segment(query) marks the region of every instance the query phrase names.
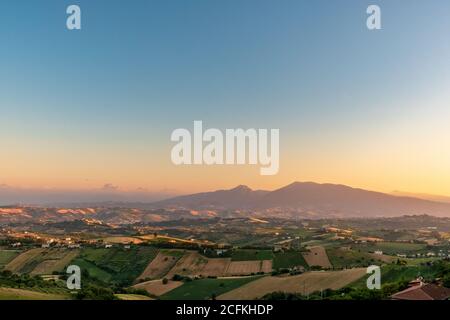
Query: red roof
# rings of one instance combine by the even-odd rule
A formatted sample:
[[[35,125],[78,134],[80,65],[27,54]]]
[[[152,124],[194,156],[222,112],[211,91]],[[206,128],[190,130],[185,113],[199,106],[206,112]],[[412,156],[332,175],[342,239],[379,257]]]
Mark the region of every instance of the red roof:
[[[392,299],[397,300],[446,300],[450,298],[450,289],[433,284],[425,284],[421,283],[423,284],[413,286],[406,289],[391,296]]]

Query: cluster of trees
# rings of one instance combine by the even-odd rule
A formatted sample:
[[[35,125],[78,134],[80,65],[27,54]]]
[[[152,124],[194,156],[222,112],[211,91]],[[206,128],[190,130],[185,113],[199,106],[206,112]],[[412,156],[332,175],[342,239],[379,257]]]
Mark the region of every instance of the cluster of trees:
[[[434,267],[437,269],[438,277],[443,280],[442,281],[443,286],[450,288],[450,262],[446,261],[439,261],[434,264]]]
[[[117,299],[114,294],[113,290],[109,288],[99,286],[88,284],[90,285],[84,286],[83,286],[81,290],[77,291],[75,295],[75,299],[82,300],[115,300]]]
[[[57,283],[53,280],[49,280],[47,281],[43,280],[40,276],[33,276],[26,274],[19,275],[15,274],[8,270],[4,270],[0,272],[0,285],[13,288],[25,288],[32,289],[37,288],[41,289],[50,288],[60,288]]]
[[[209,258],[226,258],[231,257],[232,253],[232,250],[228,249],[225,250],[220,254],[219,255],[215,249],[207,248],[206,249],[200,250],[199,251],[200,253]]]

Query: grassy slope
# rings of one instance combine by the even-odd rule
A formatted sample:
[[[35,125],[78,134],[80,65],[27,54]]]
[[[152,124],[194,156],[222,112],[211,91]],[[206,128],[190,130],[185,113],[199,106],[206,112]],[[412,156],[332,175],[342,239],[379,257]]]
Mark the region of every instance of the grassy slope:
[[[426,279],[435,277],[437,272],[433,267],[427,266],[401,266],[392,264],[390,265],[386,265],[381,267],[381,284],[384,285],[395,282],[402,281],[411,281],[417,279],[420,275]],[[357,281],[349,285],[349,287],[360,288],[366,288],[366,282],[369,275],[363,277]]]
[[[117,294],[115,295],[118,299],[123,300],[136,300],[134,301],[141,300],[155,300],[149,297],[144,295],[132,294]]]
[[[0,288],[0,300],[62,300],[71,298],[65,295],[55,294],[44,293],[40,292],[13,288]]]
[[[297,266],[302,266],[306,268],[308,267],[308,266],[302,255],[302,253],[298,251],[288,251],[286,252],[279,252],[274,254],[273,267],[273,269],[286,268],[291,268]]]
[[[262,250],[244,249],[240,249],[238,250],[234,250],[232,254],[232,261],[245,261],[264,260],[272,260],[273,258],[273,254],[271,250]]]
[[[20,251],[14,250],[0,250],[0,269],[2,268],[15,258],[15,257],[19,255]]]
[[[150,247],[141,246],[128,249],[117,248],[103,249],[88,248],[83,249],[78,259],[73,262],[88,271],[90,275],[101,280],[106,282],[111,281],[124,282],[130,284],[139,276],[151,260],[153,260],[158,251],[156,248]]]
[[[400,254],[404,254],[420,252],[426,249],[426,245],[424,244],[403,243],[389,242],[380,242],[382,243],[370,244],[363,244],[356,246],[356,248],[362,250],[360,251],[373,252],[380,249],[385,254],[393,255]]]
[[[369,254],[365,252],[360,252],[353,250],[344,250],[336,248],[330,248],[332,249],[327,249],[327,253],[330,260],[334,268],[346,268],[366,266],[373,264],[381,265],[383,262],[375,258]]]
[[[181,286],[169,292],[161,297],[162,300],[201,300],[210,299],[213,293],[217,296],[224,293],[237,288],[261,277],[242,277],[244,278],[222,279],[203,279],[187,282]]]

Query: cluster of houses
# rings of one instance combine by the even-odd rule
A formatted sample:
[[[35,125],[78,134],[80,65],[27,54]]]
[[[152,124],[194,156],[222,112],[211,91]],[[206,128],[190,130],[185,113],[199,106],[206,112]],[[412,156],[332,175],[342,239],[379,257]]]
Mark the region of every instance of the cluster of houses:
[[[114,246],[118,246],[118,244],[100,243],[96,241],[94,242],[90,241],[90,242],[83,241],[77,242],[70,238],[66,238],[64,239],[49,239],[41,244],[41,248],[58,248],[77,249],[81,248],[83,244],[88,244],[92,245],[94,244],[98,247],[102,247],[108,249]],[[10,244],[10,247],[15,248],[19,248],[25,245],[21,242],[15,242]],[[125,249],[131,249],[131,244],[120,244]]]

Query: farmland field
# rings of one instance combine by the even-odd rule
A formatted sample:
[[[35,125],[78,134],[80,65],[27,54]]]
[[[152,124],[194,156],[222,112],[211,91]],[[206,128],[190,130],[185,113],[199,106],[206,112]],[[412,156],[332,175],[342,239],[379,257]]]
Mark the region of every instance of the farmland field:
[[[228,266],[226,273],[226,275],[230,276],[234,276],[254,274],[261,272],[262,272],[263,263],[267,270],[268,263],[263,260],[257,261],[259,260],[255,260],[253,261],[232,261]],[[271,261],[267,260],[265,260],[270,262],[270,270],[271,268]]]
[[[351,269],[340,271],[333,271],[307,272],[300,275],[280,277],[267,276],[219,296],[218,299],[227,300],[251,300],[260,298],[269,293],[280,291],[293,293],[308,294],[316,291],[328,289],[339,289],[363,277],[366,273],[366,268],[359,268],[357,269]]]
[[[208,276],[221,276],[225,275],[227,269],[232,259],[228,258],[210,258],[207,263],[203,268],[201,272],[202,275],[207,277]]]
[[[406,254],[414,252],[415,253],[420,252],[426,249],[426,244],[407,243],[409,242],[402,243],[404,242],[378,242],[380,243],[366,244],[361,244],[356,247],[362,251],[371,252],[378,250],[382,250],[384,254],[392,255],[401,254]]]
[[[98,267],[93,263],[90,262],[83,259],[77,259],[73,260],[73,264],[78,265],[82,270],[87,271],[90,276],[100,280],[106,283],[110,281],[112,277],[113,276],[109,273]]]
[[[162,296],[161,299],[166,300],[201,300],[210,299],[213,294],[217,296],[246,284],[260,278],[261,277],[241,277],[243,278],[221,279],[201,279],[188,282]]]
[[[16,257],[5,266],[5,269],[10,271],[14,273],[23,273],[30,272],[36,267],[38,263],[33,263],[34,259],[41,256],[45,249],[37,248],[26,251],[22,253]]]
[[[202,274],[202,270],[209,260],[196,252],[188,252],[176,262],[175,266],[171,269],[167,275],[168,278],[172,278],[175,274],[182,275],[198,275]]]
[[[348,249],[349,250],[345,250],[340,248],[332,248],[327,250],[327,255],[334,268],[346,268],[368,266],[371,264],[381,264],[385,261],[378,259],[377,255],[372,254],[364,252],[360,252]]]
[[[132,294],[116,294],[115,296],[120,300],[131,300],[135,301],[146,300],[155,300],[149,297],[144,295]]]
[[[261,261],[261,268],[260,272],[267,273],[268,273],[272,272],[273,268],[273,264],[272,260],[265,260]]]
[[[232,261],[244,261],[263,260],[270,260],[273,258],[273,254],[271,250],[263,250],[243,249],[237,249],[239,250],[234,250],[231,257]]]
[[[387,284],[402,281],[406,281],[408,282],[417,279],[418,277],[422,277],[425,279],[432,278],[436,276],[438,272],[435,267],[425,266],[400,266],[393,264],[389,265],[385,265],[381,267],[381,276],[382,284]],[[366,288],[366,278],[361,278],[351,285],[352,287],[359,288]]]
[[[1,269],[16,257],[20,254],[20,251],[14,250],[0,250],[0,269]]]
[[[139,244],[143,243],[143,240],[135,237],[125,237],[118,236],[114,237],[107,237],[102,239],[104,243],[123,244]]]
[[[0,288],[0,300],[64,300],[70,298],[67,296],[56,294],[52,294],[33,291],[21,289],[11,288]]]
[[[332,268],[332,266],[328,258],[327,253],[324,247],[318,246],[314,247],[310,247],[308,252],[303,252],[303,256],[305,260],[310,267],[315,266],[319,266],[326,269],[331,268]]]
[[[157,279],[162,277],[167,274],[170,270],[177,262],[181,258],[178,256],[170,255],[166,253],[159,252],[155,258],[150,262],[142,273],[139,277],[139,279]]]
[[[132,284],[137,277],[141,274],[146,267],[154,258],[158,252],[156,248],[143,246],[139,246],[129,248],[131,249],[113,248],[106,249],[90,248],[83,249],[79,257],[76,262],[86,266],[88,271],[92,276],[97,277],[101,280],[109,279],[114,282],[118,282],[126,284]]]
[[[308,266],[305,260],[302,255],[302,253],[298,251],[287,251],[285,252],[278,252],[274,254],[273,267],[276,271],[276,269],[285,268],[291,268],[301,266],[307,268]]]
[[[175,281],[169,280],[167,284],[163,284],[163,282],[160,278],[159,280],[153,280],[137,284],[133,286],[134,288],[139,289],[143,289],[147,291],[149,293],[155,296],[159,296],[163,295],[176,288],[184,284],[180,281]]]
[[[33,275],[48,275],[54,272],[59,272],[63,271],[65,267],[69,265],[71,261],[75,259],[79,254],[79,250],[65,250],[62,256],[58,254],[52,257],[51,255],[41,257],[46,259],[38,264],[31,273]]]

